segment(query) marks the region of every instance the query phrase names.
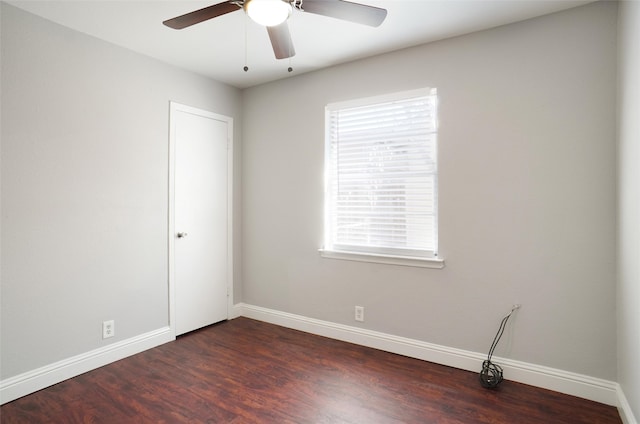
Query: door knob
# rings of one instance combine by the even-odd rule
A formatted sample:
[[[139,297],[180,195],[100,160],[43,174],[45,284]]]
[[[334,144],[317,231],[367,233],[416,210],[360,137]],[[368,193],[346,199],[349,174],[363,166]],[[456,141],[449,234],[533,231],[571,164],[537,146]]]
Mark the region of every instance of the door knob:
[[[177,234],[177,238],[183,238],[187,236],[188,234],[185,232],[178,232]]]

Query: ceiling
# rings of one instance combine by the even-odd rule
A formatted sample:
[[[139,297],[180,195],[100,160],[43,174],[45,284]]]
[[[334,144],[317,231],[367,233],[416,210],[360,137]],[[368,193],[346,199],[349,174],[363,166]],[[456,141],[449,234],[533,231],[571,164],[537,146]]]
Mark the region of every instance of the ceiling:
[[[133,1],[123,0],[45,1],[13,0],[10,4],[65,26],[165,62],[240,88],[244,88],[362,58],[433,41],[511,23],[589,3],[594,0],[351,0],[387,9],[387,18],[380,27],[374,28],[318,15],[295,11],[289,21],[290,31],[297,54],[293,58],[279,60],[275,59],[266,30],[248,19],[242,9],[182,30],[173,30],[162,25],[162,21],[222,1],[218,0],[199,1],[183,0],[162,1],[154,0]],[[248,73],[242,69],[246,64],[249,68]],[[287,70],[291,65],[293,72]]]

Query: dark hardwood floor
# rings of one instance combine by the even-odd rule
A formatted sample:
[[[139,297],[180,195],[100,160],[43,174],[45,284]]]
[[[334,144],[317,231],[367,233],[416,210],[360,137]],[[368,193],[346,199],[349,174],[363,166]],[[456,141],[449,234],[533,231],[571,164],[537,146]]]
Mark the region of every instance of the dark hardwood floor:
[[[87,373],[4,405],[0,409],[1,424],[22,423],[363,423],[443,423],[594,424],[621,423],[617,408],[505,380],[497,389],[482,389],[476,374],[304,333],[244,318],[238,318],[182,336],[175,341]]]

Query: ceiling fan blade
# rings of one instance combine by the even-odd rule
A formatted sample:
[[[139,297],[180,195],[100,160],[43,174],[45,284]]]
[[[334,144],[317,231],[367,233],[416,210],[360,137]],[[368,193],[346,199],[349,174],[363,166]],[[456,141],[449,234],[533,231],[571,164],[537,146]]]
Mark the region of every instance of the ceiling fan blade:
[[[295,51],[287,22],[285,21],[279,25],[271,27],[266,27],[269,35],[275,56],[278,59],[293,57],[295,55]]]
[[[304,0],[302,7],[303,11],[311,13],[330,17],[375,27],[379,26],[385,19],[388,10],[372,6],[340,0]]]
[[[163,24],[174,29],[182,29],[205,21],[216,17],[241,9],[237,1],[231,0],[210,6],[164,21]]]

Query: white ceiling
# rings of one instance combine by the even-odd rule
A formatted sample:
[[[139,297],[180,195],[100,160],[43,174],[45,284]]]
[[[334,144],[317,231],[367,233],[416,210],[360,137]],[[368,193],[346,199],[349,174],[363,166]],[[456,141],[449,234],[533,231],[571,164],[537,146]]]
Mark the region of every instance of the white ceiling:
[[[297,55],[290,59],[276,60],[265,29],[250,21],[241,10],[180,30],[174,30],[163,26],[161,21],[217,3],[221,0],[194,1],[188,0],[159,1],[155,0],[131,1],[123,0],[45,1],[16,0],[8,2],[27,11],[68,27],[140,53],[240,88],[247,87],[369,56],[518,21],[586,4],[594,0],[351,0],[387,9],[387,18],[380,27],[374,28],[302,12],[295,12],[288,22]],[[245,64],[249,66],[249,72],[242,71]],[[286,71],[290,65],[293,69],[292,74]]]

